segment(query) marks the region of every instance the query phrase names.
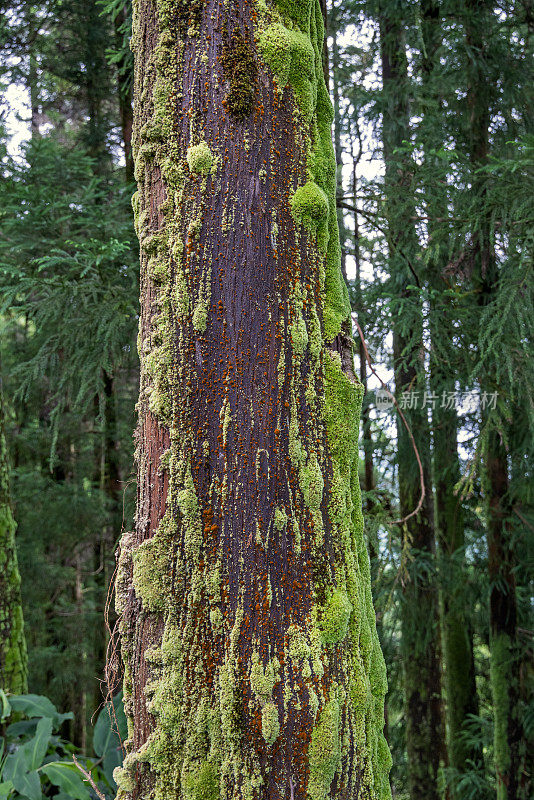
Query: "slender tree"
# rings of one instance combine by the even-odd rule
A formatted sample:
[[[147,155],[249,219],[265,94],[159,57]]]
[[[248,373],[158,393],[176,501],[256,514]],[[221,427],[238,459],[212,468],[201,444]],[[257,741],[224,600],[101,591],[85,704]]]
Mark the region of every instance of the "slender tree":
[[[447,730],[448,765],[461,773],[481,754],[462,732],[470,715],[478,713],[472,637],[466,594],[464,515],[461,499],[455,489],[460,478],[460,465],[458,453],[458,419],[454,401],[457,373],[454,341],[457,316],[446,269],[449,259],[449,244],[439,221],[447,218],[449,197],[443,160],[435,154],[444,146],[444,93],[451,90],[443,80],[440,58],[443,29],[439,3],[434,0],[422,0],[420,8],[423,46],[421,104],[426,113],[422,117],[419,134],[425,149],[424,189],[429,241],[426,275],[429,295],[430,369],[434,408],[432,412],[433,458],[433,472],[435,491],[435,523],[440,552],[440,604]]]
[[[0,377],[0,688],[6,692],[17,693],[25,693],[27,686],[27,657],[20,589],[20,577],[18,567],[15,540],[15,524],[11,506],[7,449],[5,434],[5,425],[2,386]]]
[[[408,518],[403,527],[403,588],[401,600],[402,655],[405,680],[406,742],[408,761],[408,778],[411,800],[433,800],[438,798],[438,772],[442,748],[441,685],[439,644],[438,598],[435,571],[435,553],[433,507],[430,473],[430,436],[427,412],[422,403],[426,384],[424,371],[422,313],[417,274],[414,264],[419,247],[414,223],[413,166],[407,148],[410,138],[409,88],[405,37],[400,9],[391,3],[381,3],[379,19],[383,93],[382,137],[385,163],[385,192],[387,200],[388,244],[391,288],[397,303],[393,313],[393,350],[397,401],[406,408],[405,413],[422,461],[419,467],[408,434],[400,419],[397,424],[399,501],[401,515]],[[421,495],[420,468],[423,474],[425,496],[419,512],[413,516]],[[403,403],[403,393],[412,393],[416,401]]]
[[[138,502],[135,532],[122,538],[116,590],[125,676],[125,705],[132,732],[124,767],[115,773],[122,794],[139,798],[150,792],[169,798],[389,798],[389,752],[382,733],[385,668],[376,632],[358,486],[357,447],[361,386],[353,372],[348,298],[341,274],[335,195],[335,162],[331,138],[332,109],[325,85],[322,60],[323,22],[319,0],[227,3],[138,0],[134,7],[135,111],[133,144],[138,191],[133,202],[141,247],[140,392],[137,442]]]
[[[490,671],[494,726],[494,757],[498,800],[514,800],[523,796],[520,745],[522,737],[522,721],[517,717],[519,696],[519,658],[517,637],[516,558],[512,545],[509,520],[511,513],[509,486],[509,467],[502,423],[483,412],[482,422],[487,431],[485,438],[483,480],[488,512],[487,535],[490,590]],[[483,171],[488,161],[490,150],[490,123],[493,105],[496,101],[495,87],[488,77],[491,73],[491,42],[494,29],[493,6],[486,0],[467,0],[464,15],[468,86],[467,101],[470,112],[469,139],[469,154],[473,172],[473,190],[480,213],[473,234],[475,268],[474,279],[479,306],[483,309],[494,302],[501,278],[495,251],[491,213],[486,200],[488,191],[487,178]],[[491,358],[486,371],[485,385],[499,393],[496,365]]]

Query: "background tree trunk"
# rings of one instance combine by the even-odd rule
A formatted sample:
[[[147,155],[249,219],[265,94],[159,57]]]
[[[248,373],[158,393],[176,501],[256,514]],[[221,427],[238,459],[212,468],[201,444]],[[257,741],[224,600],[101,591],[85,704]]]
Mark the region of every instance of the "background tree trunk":
[[[9,471],[6,441],[4,431],[5,425],[1,375],[0,378],[0,689],[16,694],[24,693],[27,689],[27,658],[20,590],[20,578],[17,561],[15,541],[15,524],[11,507],[9,481]]]
[[[441,713],[441,684],[439,646],[438,598],[435,571],[435,546],[430,467],[430,434],[426,407],[421,409],[426,383],[424,373],[421,300],[416,289],[410,288],[419,280],[412,263],[419,248],[413,221],[415,204],[411,182],[413,168],[409,154],[401,152],[410,139],[409,114],[409,91],[405,39],[399,12],[384,5],[379,21],[384,95],[383,124],[383,143],[386,168],[386,194],[388,198],[388,243],[392,285],[395,296],[404,300],[393,320],[393,351],[397,400],[401,404],[403,393],[414,393],[419,407],[407,407],[405,413],[421,458],[426,492],[422,508],[403,525],[401,623],[402,633],[401,648],[405,681],[406,739],[408,762],[408,778],[411,800],[436,800],[439,796],[437,780],[443,736]],[[421,494],[419,468],[405,427],[397,417],[399,505],[402,518],[414,512]]]
[[[464,516],[462,502],[455,490],[461,475],[457,444],[458,418],[455,404],[443,399],[455,396],[456,380],[454,341],[456,320],[453,301],[447,291],[450,287],[444,276],[449,258],[449,242],[440,238],[439,221],[446,218],[448,213],[447,187],[442,173],[443,167],[435,155],[444,145],[442,129],[424,118],[421,124],[421,134],[427,151],[425,157],[427,173],[425,191],[427,199],[428,229],[433,257],[428,259],[427,274],[430,301],[429,326],[431,342],[430,359],[430,385],[436,398],[432,416],[433,452],[433,472],[435,491],[436,531],[440,552],[440,605],[447,729],[448,765],[462,773],[481,755],[480,750],[469,744],[461,734],[469,715],[478,714],[478,705],[472,637],[466,593],[467,580],[464,549]],[[439,3],[434,0],[421,0],[421,23],[424,48],[422,63],[423,82],[422,99],[425,108],[442,106],[443,83],[440,56],[442,33]]]
[[[335,193],[335,162],[331,140],[332,109],[325,84],[322,61],[323,21],[319,0],[295,4],[282,0],[263,11],[251,0],[229,6],[220,0],[160,3],[139,0],[134,9],[133,45],[136,59],[134,149],[138,193],[133,201],[142,254],[139,347],[142,362],[137,457],[139,474],[136,531],[123,537],[116,588],[125,672],[125,703],[132,730],[128,756],[117,776],[120,789],[138,799],[153,790],[159,797],[186,798],[341,798],[389,798],[389,752],[382,733],[385,668],[376,632],[358,484],[358,422],[362,390],[353,372],[348,296],[341,274]]]

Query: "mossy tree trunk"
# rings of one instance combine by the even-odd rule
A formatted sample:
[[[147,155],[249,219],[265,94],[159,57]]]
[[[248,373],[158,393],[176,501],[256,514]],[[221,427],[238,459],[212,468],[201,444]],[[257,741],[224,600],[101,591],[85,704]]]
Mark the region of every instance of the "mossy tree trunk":
[[[133,201],[141,247],[140,391],[137,454],[139,480],[136,530],[122,538],[116,592],[125,675],[125,703],[130,729],[125,765],[116,773],[120,796],[174,798],[356,799],[389,797],[389,752],[382,733],[386,672],[376,633],[358,487],[357,448],[361,387],[353,372],[347,293],[341,275],[335,196],[335,162],[331,140],[332,111],[322,69],[323,20],[319,1],[226,4],[220,0],[138,0],[134,7],[135,96],[134,155],[138,191]]]
[[[421,300],[416,290],[410,289],[418,280],[413,263],[419,248],[414,226],[415,206],[411,183],[412,166],[409,155],[402,152],[410,138],[406,46],[399,11],[384,3],[379,20],[383,87],[383,145],[386,164],[386,190],[388,213],[388,238],[391,287],[399,301],[398,311],[393,314],[393,347],[396,395],[399,403],[403,404],[403,393],[414,393],[418,400],[411,409],[409,401],[404,412],[418,449],[423,469],[426,492],[421,511],[403,524],[401,623],[401,649],[405,679],[406,741],[408,760],[408,777],[411,800],[438,800],[438,772],[442,750],[441,687],[439,647],[438,597],[435,570],[435,549],[432,493],[430,475],[430,436],[427,412],[421,405],[426,386],[423,357]],[[401,517],[409,516],[417,506],[421,493],[419,467],[406,429],[398,417],[397,434],[399,501]]]
[[[9,479],[9,471],[5,433],[5,421],[1,380],[0,376],[0,689],[15,694],[24,693],[27,689],[27,657],[20,589],[20,578],[17,561],[15,541],[15,526],[11,505]]]
[[[464,517],[461,500],[454,491],[461,476],[457,445],[458,422],[455,405],[446,399],[455,396],[455,374],[453,345],[455,332],[454,304],[446,292],[449,286],[443,275],[449,259],[447,241],[442,239],[434,221],[447,217],[448,190],[434,154],[443,144],[443,132],[434,122],[422,120],[422,136],[427,144],[426,167],[431,176],[426,187],[426,202],[429,236],[434,255],[428,262],[430,353],[431,389],[437,398],[432,413],[433,457],[433,472],[435,491],[435,525],[440,551],[440,605],[447,729],[448,765],[462,773],[482,754],[460,734],[469,715],[478,713],[472,634],[468,615],[469,600],[466,596]],[[443,82],[439,51],[442,40],[442,26],[439,3],[434,0],[421,0],[421,25],[424,48],[422,63],[423,77],[423,101],[428,106],[440,107],[442,103]]]
[[[511,513],[508,458],[503,440],[504,431],[498,429],[494,421],[488,419],[488,412],[483,412],[482,424],[489,427],[484,454],[484,472],[483,481],[488,513],[487,532],[490,591],[490,680],[493,704],[494,734],[494,760],[497,785],[497,800],[517,800],[524,797],[520,750],[522,738],[522,724],[515,714],[519,704],[519,671],[520,661],[517,638],[517,610],[514,554],[510,534],[509,517]],[[474,240],[476,259],[476,286],[478,301],[481,307],[491,303],[499,281],[499,271],[494,249],[490,216],[485,206],[486,180],[480,169],[488,162],[490,146],[490,110],[496,89],[488,79],[486,62],[493,21],[493,6],[486,0],[468,0],[465,11],[465,39],[468,65],[469,151],[474,174],[472,190],[481,207]],[[490,362],[485,371],[486,390],[500,392],[495,369]]]

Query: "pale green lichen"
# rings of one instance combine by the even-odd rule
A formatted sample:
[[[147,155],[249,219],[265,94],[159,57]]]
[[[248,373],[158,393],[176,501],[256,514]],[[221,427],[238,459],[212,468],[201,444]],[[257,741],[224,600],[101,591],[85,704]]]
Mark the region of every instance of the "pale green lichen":
[[[190,146],[187,150],[186,156],[188,165],[191,172],[197,174],[206,175],[211,171],[213,160],[213,154],[207,142],[203,141],[198,144]]]
[[[263,706],[261,715],[262,721],[262,735],[267,745],[272,745],[278,737],[280,732],[279,714],[277,706],[272,701]]]
[[[270,700],[274,686],[279,682],[279,672],[280,666],[278,660],[274,659],[263,666],[258,653],[254,651],[252,655],[252,664],[250,672],[250,682],[252,691],[262,706]]]
[[[306,504],[312,511],[316,511],[320,508],[323,496],[324,486],[324,480],[318,458],[314,452],[309,457],[305,466],[300,466],[299,477],[299,484]]]
[[[274,526],[276,530],[281,531],[285,528],[287,524],[288,518],[286,511],[282,508],[276,507],[274,514]]]

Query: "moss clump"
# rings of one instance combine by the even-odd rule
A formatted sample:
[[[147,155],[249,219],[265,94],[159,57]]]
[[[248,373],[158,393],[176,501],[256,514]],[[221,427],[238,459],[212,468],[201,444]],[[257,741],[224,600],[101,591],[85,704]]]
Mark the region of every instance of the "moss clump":
[[[276,659],[267,663],[264,668],[260,661],[259,654],[253,651],[252,658],[252,665],[250,673],[250,682],[252,690],[261,704],[264,705],[270,700],[272,693],[274,687],[279,680],[278,672],[280,667]]]
[[[322,640],[325,645],[333,645],[342,641],[347,634],[352,607],[346,593],[336,589],[332,593],[328,600],[326,605],[321,609],[318,625],[321,632],[321,636]]]
[[[274,513],[274,526],[276,530],[281,531],[284,529],[287,524],[288,517],[285,510],[277,507]]]
[[[324,362],[325,374],[325,419],[327,426],[329,447],[343,474],[346,475],[350,469],[357,453],[359,428],[359,419],[363,394],[363,387],[360,383],[350,379],[342,369],[340,358],[337,354],[327,352]]]
[[[310,800],[326,800],[340,757],[339,734],[339,725],[340,709],[338,701],[333,699],[326,704],[320,714],[319,720],[312,733],[309,751],[309,762],[310,772],[307,790]]]
[[[224,101],[225,107],[232,116],[241,121],[250,115],[253,110],[257,79],[257,67],[252,48],[249,42],[243,35],[240,28],[236,27],[229,36],[227,28],[223,29],[223,42],[221,60],[224,76],[229,85],[229,90]]]
[[[198,144],[189,147],[186,156],[189,168],[192,173],[205,175],[210,172],[213,162],[213,155],[208,145],[204,140]]]
[[[113,777],[119,789],[126,793],[130,793],[134,791],[135,784],[134,780],[127,770],[120,766],[113,769]]]
[[[308,459],[306,466],[301,466],[299,474],[299,482],[306,506],[313,511],[317,511],[320,507],[322,501],[324,488],[324,481],[320,465],[316,455],[313,452]]]
[[[170,573],[170,552],[169,535],[173,526],[167,513],[156,532],[151,538],[144,541],[133,554],[133,581],[137,595],[141,600],[145,610],[153,612],[164,611],[165,601],[169,591]]]
[[[262,735],[265,741],[268,745],[272,745],[277,738],[280,732],[280,727],[278,709],[276,705],[272,702],[268,702],[262,709]]]
[[[297,30],[291,29],[281,24],[276,23],[267,27],[258,37],[258,45],[266,62],[271,68],[277,80],[279,87],[283,88],[289,83],[293,89],[298,108],[305,118],[309,120],[313,113],[316,97],[316,87],[314,79],[314,51],[309,38]]]
[[[216,765],[209,761],[203,761],[197,771],[187,773],[183,781],[184,795],[185,800],[217,800],[220,794],[219,787],[219,777]]]
[[[328,216],[329,207],[327,197],[323,190],[313,181],[308,181],[305,185],[298,188],[292,196],[290,200],[291,210],[293,215],[297,222],[301,222],[307,227],[317,231],[320,225],[325,226]]]

